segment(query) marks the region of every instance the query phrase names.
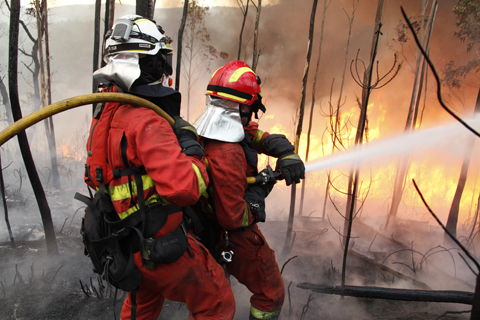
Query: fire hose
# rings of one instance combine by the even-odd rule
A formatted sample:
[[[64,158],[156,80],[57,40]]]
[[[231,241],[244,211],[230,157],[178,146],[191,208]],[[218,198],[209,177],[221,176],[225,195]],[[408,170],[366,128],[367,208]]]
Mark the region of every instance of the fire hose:
[[[95,103],[112,102],[119,102],[131,104],[151,109],[166,120],[173,126],[175,122],[175,120],[163,110],[155,104],[145,99],[134,95],[123,93],[94,93],[90,94],[86,94],[63,100],[52,104],[33,112],[27,116],[23,117],[0,132],[0,146],[22,131],[23,131],[35,124],[56,114],[78,107]],[[255,177],[247,177],[247,182],[250,184],[257,183],[265,181],[265,177],[260,174]],[[280,178],[280,173],[276,176]]]

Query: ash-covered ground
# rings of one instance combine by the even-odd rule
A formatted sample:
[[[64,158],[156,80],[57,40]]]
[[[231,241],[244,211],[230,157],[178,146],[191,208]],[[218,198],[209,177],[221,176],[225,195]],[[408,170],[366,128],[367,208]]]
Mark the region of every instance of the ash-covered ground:
[[[83,255],[83,247],[79,231],[80,222],[83,211],[80,203],[58,200],[52,208],[59,250],[59,255],[48,255],[38,219],[34,201],[26,201],[10,212],[10,220],[16,236],[15,249],[10,246],[7,235],[1,239],[0,250],[0,319],[114,319],[114,308],[117,319],[126,293],[118,292],[115,300],[113,290],[105,283],[101,284],[92,270],[89,259]],[[270,245],[276,252],[278,264],[282,270],[287,294],[280,319],[301,319],[306,320],[327,319],[469,319],[470,305],[439,303],[411,302],[347,297],[317,293],[296,287],[301,283],[325,284],[335,286],[341,284],[342,251],[338,233],[334,230],[344,224],[332,216],[329,221],[318,218],[299,217],[295,220],[293,249],[287,254],[282,254],[287,226],[287,221],[268,221],[260,226]],[[425,286],[434,290],[456,290],[473,292],[475,277],[458,257],[456,249],[445,250],[438,247],[443,238],[438,228],[419,221],[404,221],[402,227],[387,235],[368,225],[369,220],[355,219],[351,251],[348,258],[346,284],[350,285],[418,289]],[[236,297],[237,309],[235,320],[248,319],[250,293],[232,278],[232,287]],[[167,301],[159,318],[165,320],[188,319],[188,311],[182,303]],[[48,198],[53,199],[58,195],[50,193]],[[74,191],[64,190],[73,196]]]

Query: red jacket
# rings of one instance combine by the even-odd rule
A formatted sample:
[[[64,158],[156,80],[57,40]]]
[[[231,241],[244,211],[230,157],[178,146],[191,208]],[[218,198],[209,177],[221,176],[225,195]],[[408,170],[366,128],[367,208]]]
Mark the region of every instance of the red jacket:
[[[255,218],[251,212],[248,204],[243,199],[247,185],[246,177],[257,173],[257,169],[247,164],[244,151],[242,147],[239,143],[232,143],[219,141],[215,140],[205,139],[204,147],[206,156],[209,164],[210,186],[213,186],[213,203],[211,199],[210,202],[214,206],[215,217],[223,228],[227,230],[232,230],[252,224]],[[258,129],[258,123],[251,122],[244,128],[246,133],[252,141],[252,147],[257,153],[261,153],[261,143],[265,137],[269,134]]]
[[[121,169],[126,168],[121,151],[121,140],[124,135],[127,141],[126,155],[129,167],[144,167],[147,174],[142,176],[144,188],[144,198],[148,199],[157,194],[162,198],[162,202],[169,203],[179,206],[187,206],[195,204],[208,183],[208,175],[204,164],[194,157],[187,156],[182,153],[176,137],[169,123],[152,110],[145,108],[128,105],[121,105],[114,114],[109,132],[107,153],[111,169]],[[124,176],[113,179],[108,185],[107,190],[111,197],[116,210],[122,220],[135,210],[134,205],[138,203],[135,181],[132,176],[132,192],[130,192],[128,176]],[[176,229],[182,221],[182,212],[170,214],[164,227],[155,236],[162,236]],[[103,112],[115,104],[107,103]],[[133,204],[130,198],[133,193]]]

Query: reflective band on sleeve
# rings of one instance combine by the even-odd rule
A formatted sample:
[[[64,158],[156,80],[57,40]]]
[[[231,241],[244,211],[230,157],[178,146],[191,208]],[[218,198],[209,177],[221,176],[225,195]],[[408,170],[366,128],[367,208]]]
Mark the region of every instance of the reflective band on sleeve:
[[[257,130],[256,134],[252,141],[252,147],[255,151],[259,152],[260,142],[264,133],[263,131],[259,130]]]
[[[241,227],[247,227],[248,225],[249,209],[249,205],[246,201],[245,203],[245,207],[244,214],[242,222]]]
[[[257,319],[270,319],[280,314],[281,310],[281,309],[269,312],[265,311],[261,311],[257,309],[252,305],[251,304],[250,311],[252,316],[253,316]]]
[[[255,76],[255,74],[250,68],[246,67],[242,67],[234,71],[234,72],[231,76],[230,75],[229,82],[234,82],[238,81],[238,80],[244,73],[249,72],[253,73]]]
[[[197,176],[199,185],[199,191],[200,195],[206,192],[207,188],[205,182],[201,173],[199,169],[196,165],[192,163],[192,166]]]
[[[132,191],[130,194],[129,183],[116,186],[112,186],[108,187],[110,196],[112,201],[117,201],[127,199],[131,197],[131,195],[137,195],[137,188],[136,184],[133,179],[131,183],[132,187]],[[146,174],[142,176],[143,190],[147,190],[154,187],[155,185],[154,181]]]

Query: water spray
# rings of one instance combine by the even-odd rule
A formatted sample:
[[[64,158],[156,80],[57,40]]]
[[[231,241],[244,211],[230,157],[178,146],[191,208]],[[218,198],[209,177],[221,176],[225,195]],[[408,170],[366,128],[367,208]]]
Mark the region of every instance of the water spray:
[[[317,160],[305,164],[306,172],[310,172],[334,168],[342,165],[355,163],[361,165],[364,161],[384,159],[387,156],[393,156],[408,153],[410,154],[417,150],[425,151],[434,147],[443,145],[451,147],[452,142],[456,142],[456,146],[462,146],[461,141],[469,137],[472,133],[466,130],[464,126],[458,122],[454,122],[449,124],[428,129],[418,130],[411,133],[402,135],[389,139],[376,141],[358,146],[352,150],[344,153],[336,153]],[[475,117],[466,121],[471,126],[475,128],[480,128],[480,117]]]

